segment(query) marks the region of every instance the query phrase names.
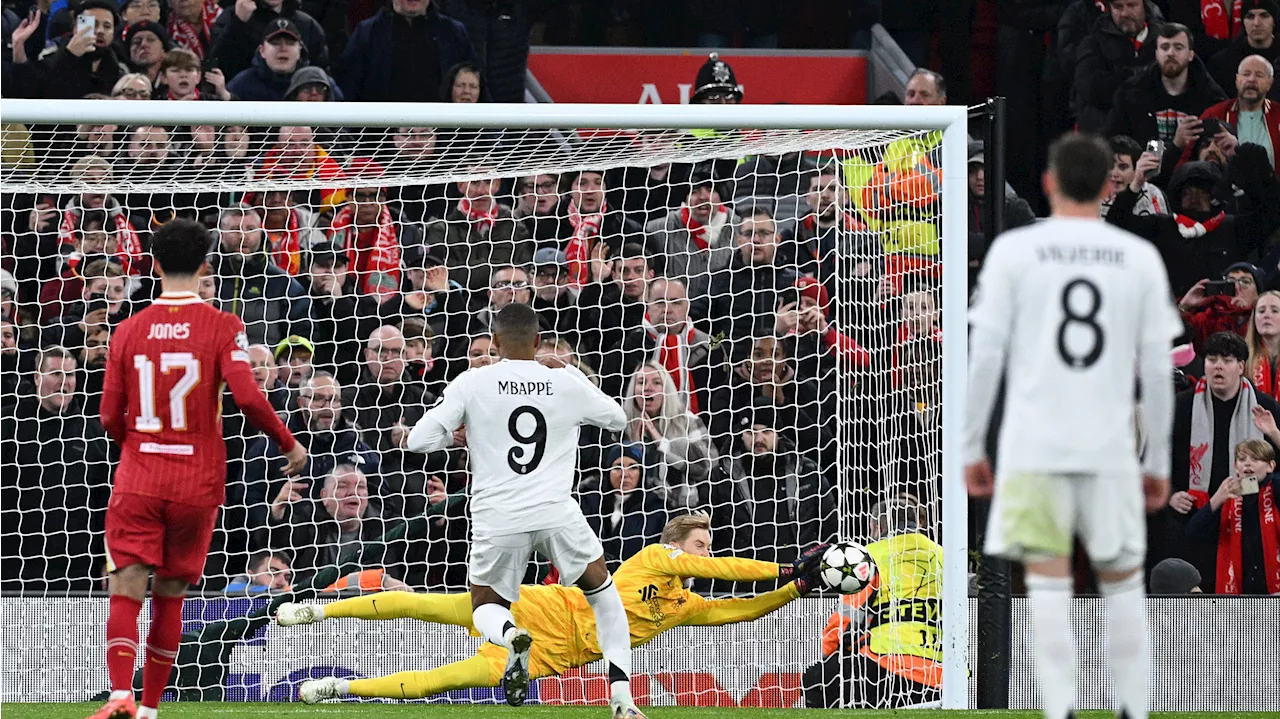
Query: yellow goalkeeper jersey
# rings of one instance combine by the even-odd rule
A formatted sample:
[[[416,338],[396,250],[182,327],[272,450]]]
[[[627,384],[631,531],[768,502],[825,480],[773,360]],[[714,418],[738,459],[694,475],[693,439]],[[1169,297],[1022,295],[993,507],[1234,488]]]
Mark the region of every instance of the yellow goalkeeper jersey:
[[[776,579],[780,567],[774,563],[731,557],[700,557],[667,545],[656,544],[647,546],[620,566],[613,578],[629,617],[632,647],[643,645],[659,634],[677,625],[716,626],[759,618],[800,596],[793,582],[751,598],[707,599],[685,588],[685,579],[699,578],[735,581],[758,581]],[[519,600],[511,607],[516,623],[530,631],[535,638],[531,669],[535,676],[551,674],[589,663],[601,657],[593,612],[581,591],[574,587],[550,586],[522,587]]]

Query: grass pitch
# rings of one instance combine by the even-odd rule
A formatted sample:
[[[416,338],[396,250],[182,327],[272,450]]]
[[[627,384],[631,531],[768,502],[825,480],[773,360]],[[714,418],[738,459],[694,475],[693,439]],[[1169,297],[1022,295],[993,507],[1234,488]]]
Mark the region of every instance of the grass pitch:
[[[279,719],[293,717],[350,717],[358,719],[388,719],[436,717],[443,719],[583,719],[608,717],[607,707],[528,706],[517,708],[495,705],[468,705],[347,703],[310,706],[296,703],[238,703],[168,703],[161,705],[159,715],[165,719]],[[650,719],[795,719],[802,717],[817,719],[828,717],[846,719],[960,719],[986,717],[997,719],[1039,719],[1042,715],[1035,711],[1001,711],[979,710],[955,711],[925,710],[901,711],[769,709],[728,707],[720,708],[650,707],[645,709]],[[0,707],[4,719],[83,719],[98,708],[97,704],[8,703]],[[1226,712],[1164,712],[1151,715],[1160,719],[1226,719],[1230,717],[1275,717],[1277,714]],[[1080,712],[1079,719],[1114,719],[1111,712]]]

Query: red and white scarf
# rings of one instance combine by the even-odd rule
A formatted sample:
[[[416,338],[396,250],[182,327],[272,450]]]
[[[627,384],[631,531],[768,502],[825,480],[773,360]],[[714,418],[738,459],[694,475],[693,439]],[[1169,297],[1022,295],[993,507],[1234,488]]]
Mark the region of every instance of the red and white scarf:
[[[719,229],[727,219],[727,213],[722,204],[712,204],[712,210],[709,217],[708,223],[704,225],[696,220],[692,214],[691,208],[686,204],[680,205],[680,217],[683,225],[689,233],[691,238],[699,250],[707,250],[710,246],[708,240],[709,228]]]
[[[291,275],[297,275],[300,269],[301,259],[300,224],[297,211],[291,208],[287,210],[286,226],[282,229],[271,229],[263,228],[270,245],[269,255],[271,262]]]
[[[677,389],[685,397],[688,410],[696,414],[699,410],[696,393],[689,366],[690,350],[695,338],[695,330],[692,323],[687,320],[679,331],[675,332],[662,333],[652,324],[647,312],[643,319],[642,325],[647,334],[656,343],[652,359],[668,370]]]
[[[1189,456],[1189,482],[1188,491],[1198,508],[1208,503],[1210,495],[1211,477],[1213,463],[1214,431],[1213,394],[1209,391],[1207,381],[1202,378],[1196,382],[1192,404]],[[1251,413],[1257,402],[1253,387],[1248,381],[1242,379],[1236,406],[1230,420],[1227,444],[1230,453],[1240,442],[1250,439],[1262,439],[1263,435],[1254,425]]]
[[[587,215],[581,213],[574,202],[570,201],[568,208],[568,218],[573,231],[565,249],[570,285],[580,287],[590,282],[590,256],[594,244],[593,240],[599,236],[607,208],[606,203],[602,201],[598,212]]]
[[[140,265],[145,256],[140,238],[128,216],[114,199],[109,197],[103,208],[107,214],[107,221],[115,230],[117,245],[115,256],[119,261],[126,275],[135,276],[141,273],[142,269]],[[59,228],[59,245],[69,244],[78,247],[78,232],[82,215],[85,211],[79,204],[78,199],[70,200],[63,212]]]
[[[1200,0],[1201,19],[1206,35],[1210,38],[1216,40],[1228,40],[1236,36],[1242,28],[1242,0],[1236,0],[1230,3],[1230,15],[1227,8],[1228,0]]]
[[[498,216],[498,206],[496,202],[490,201],[488,211],[478,211],[470,198],[462,197],[458,204],[458,211],[465,216],[475,229],[483,234],[487,234],[493,227]]]
[[[216,0],[204,0],[202,7],[202,13],[199,23],[199,27],[171,12],[169,18],[167,30],[175,46],[187,49],[203,59],[211,41],[214,23],[220,14],[222,9]]]
[[[1272,371],[1270,358],[1266,357],[1265,354],[1259,358],[1253,373],[1253,383],[1256,388],[1273,397],[1280,399],[1280,377],[1276,377]]]
[[[1180,214],[1174,215],[1181,235],[1184,239],[1192,239],[1201,237],[1217,229],[1223,222],[1225,218],[1225,212],[1221,212],[1201,222]]]
[[[1244,502],[1242,497],[1232,497],[1223,504],[1220,519],[1216,572],[1216,594],[1237,595],[1242,594],[1243,578],[1243,520]],[[1259,523],[1263,552],[1263,569],[1268,594],[1280,594],[1280,525],[1277,521],[1273,480],[1259,487],[1258,500]]]
[[[381,207],[376,228],[355,225],[355,203],[348,203],[334,216],[329,233],[329,239],[347,252],[351,269],[356,272],[358,280],[357,289],[362,294],[371,294],[383,301],[400,288],[400,249],[395,227],[389,209],[385,204]]]

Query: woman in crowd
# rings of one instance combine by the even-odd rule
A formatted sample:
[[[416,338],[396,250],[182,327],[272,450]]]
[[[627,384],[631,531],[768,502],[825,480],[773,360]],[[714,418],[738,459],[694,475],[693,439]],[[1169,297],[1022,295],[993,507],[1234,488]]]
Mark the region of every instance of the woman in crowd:
[[[697,506],[716,455],[709,435],[701,419],[690,411],[676,388],[669,372],[654,361],[642,365],[632,376],[628,385],[624,410],[628,418],[627,439],[651,447],[661,459],[658,466],[658,480],[669,490],[668,503],[672,510]]]
[[[1246,368],[1246,377],[1250,378],[1257,389],[1266,393],[1275,398],[1280,399],[1280,373],[1278,365],[1280,361],[1280,291],[1270,290],[1261,294],[1255,305],[1246,338],[1249,349],[1249,355]]]
[[[604,475],[584,480],[580,496],[584,516],[601,540],[610,569],[616,571],[619,564],[649,544],[657,542],[668,516],[661,491],[654,488],[659,484],[646,464],[646,454],[643,444],[624,442],[609,449]]]

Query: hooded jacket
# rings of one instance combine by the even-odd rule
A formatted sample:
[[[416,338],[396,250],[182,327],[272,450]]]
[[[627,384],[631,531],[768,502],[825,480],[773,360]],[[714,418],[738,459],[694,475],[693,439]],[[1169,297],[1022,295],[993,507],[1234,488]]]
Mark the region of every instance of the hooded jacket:
[[[257,8],[246,23],[241,21],[234,11],[234,7],[225,8],[214,23],[213,34],[214,39],[209,56],[213,58],[226,77],[233,78],[251,66],[268,23],[277,18],[286,18],[292,20],[300,32],[305,55],[311,64],[326,69],[329,64],[329,56],[324,31],[317,21],[299,8],[299,0],[283,0],[280,12],[273,11],[264,0],[257,0]]]

